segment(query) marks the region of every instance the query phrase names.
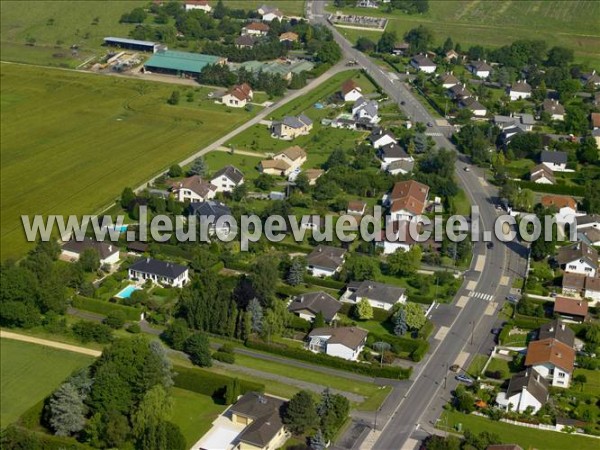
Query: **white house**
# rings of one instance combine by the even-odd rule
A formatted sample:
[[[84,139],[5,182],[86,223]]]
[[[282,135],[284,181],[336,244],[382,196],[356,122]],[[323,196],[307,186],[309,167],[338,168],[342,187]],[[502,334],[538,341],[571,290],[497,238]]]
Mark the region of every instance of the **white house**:
[[[528,369],[516,374],[511,378],[506,392],[500,392],[496,398],[496,402],[501,406],[508,410],[522,413],[529,409],[532,414],[537,413],[541,407],[545,405],[549,397],[548,389],[549,383],[542,375],[533,369]]]
[[[533,369],[548,381],[552,386],[568,388],[570,384],[571,376],[574,370],[575,350],[571,347],[554,338],[532,341],[528,346],[525,361],[525,366]]]
[[[414,158],[410,155],[400,146],[394,143],[391,143],[386,145],[380,146],[378,149],[377,155],[381,161],[381,170],[387,170],[392,163],[398,161],[407,161],[414,162]]]
[[[479,102],[477,97],[473,98],[474,97],[467,97],[460,100],[458,105],[460,109],[467,109],[476,117],[484,117],[487,115],[487,111],[486,107]]]
[[[557,171],[562,172],[569,171],[566,167],[568,158],[567,152],[555,151],[542,150],[540,157],[540,162],[554,172]]]
[[[600,277],[591,277],[587,276],[585,280],[584,288],[584,292],[583,294],[585,298],[592,300],[592,306],[596,306],[600,301]]]
[[[590,228],[594,228],[600,230],[600,214],[587,214],[577,218],[577,230],[579,231]]]
[[[395,183],[391,193],[388,198],[390,206],[390,220],[395,221],[406,220],[410,220],[415,217],[419,216],[424,212],[427,201],[429,190],[428,185],[412,180]]]
[[[209,13],[212,11],[212,7],[209,5],[208,0],[186,0],[185,3],[185,9],[186,11],[195,10],[201,10],[205,12],[205,13]]]
[[[187,267],[170,262],[162,261],[150,258],[146,258],[137,261],[130,266],[128,271],[129,279],[143,281],[150,280],[154,283],[175,287],[181,287],[189,281],[189,271]]]
[[[557,223],[563,225],[567,223],[573,223],[577,215],[577,203],[574,197],[553,195],[543,195],[540,202],[545,208],[555,208],[557,212],[555,215]]]
[[[307,256],[308,270],[313,276],[320,277],[331,276],[340,271],[343,265],[347,251],[345,249],[323,245],[320,245]]]
[[[322,328],[317,328],[311,331],[308,336],[308,349],[316,353],[322,353],[352,361],[356,361],[363,350],[365,345],[368,332],[357,327],[348,327],[328,328],[324,327]]]
[[[391,285],[367,280],[357,283],[350,283],[341,299],[345,302],[356,304],[364,299],[367,300],[372,307],[386,310],[390,310],[396,303],[406,303],[407,299],[405,289]]]
[[[392,144],[397,144],[397,141],[394,136],[390,133],[381,128],[376,128],[370,134],[367,139],[375,149]]]
[[[261,16],[263,21],[271,22],[276,19],[278,20],[282,20],[284,16],[282,12],[277,8],[266,5],[262,5],[256,10]]]
[[[540,164],[531,169],[530,174],[530,180],[535,183],[540,184],[555,184],[555,178],[552,170],[543,164]]]
[[[358,98],[352,108],[352,115],[354,119],[359,120],[363,119],[367,121],[372,124],[378,123],[380,119],[378,115],[378,103],[374,100],[368,100],[363,97]]]
[[[198,174],[179,181],[171,182],[171,189],[178,201],[183,202],[188,201],[192,203],[205,201],[214,198],[217,191],[217,187],[211,183],[202,179]]]
[[[253,97],[253,89],[246,83],[239,85],[235,85],[227,91],[221,100],[224,105],[231,107],[237,108],[241,108],[246,106],[248,102],[252,101]]]
[[[427,73],[434,73],[436,69],[436,64],[427,57],[423,55],[416,55],[411,59],[410,64],[411,66],[420,71]]]
[[[479,60],[477,61],[473,61],[467,66],[467,70],[477,77],[482,78],[487,78],[491,75],[492,67],[484,61]]]
[[[351,78],[342,84],[341,91],[342,96],[345,102],[350,102],[350,101],[354,102],[358,100],[358,99],[362,97],[362,90]]]
[[[443,88],[448,89],[460,84],[460,80],[456,77],[454,76],[452,72],[449,72],[444,74],[440,76],[440,82]]]
[[[542,106],[542,111],[548,113],[552,120],[564,121],[565,109],[557,100],[549,99],[544,99]]]
[[[268,25],[261,22],[253,22],[242,28],[242,35],[262,36],[266,36],[271,28]]]
[[[576,243],[560,248],[557,254],[557,261],[564,270],[566,272],[577,273],[589,276],[596,276],[598,269],[598,252],[592,247],[583,242],[576,242]]]
[[[120,255],[119,251],[119,247],[111,242],[96,241],[90,237],[86,237],[81,241],[72,239],[65,243],[63,245],[61,249],[61,259],[69,261],[78,261],[82,253],[86,250],[91,249],[96,251],[101,265],[112,265],[118,263]]]
[[[403,219],[402,220],[390,221],[386,222],[385,230],[381,231],[380,239],[376,241],[376,246],[383,249],[383,254],[386,255],[392,254],[398,251],[409,251],[418,241],[411,236],[409,228],[410,224],[409,220]]]
[[[530,98],[532,94],[532,87],[524,80],[519,80],[518,82],[510,86],[508,93],[511,101]]]
[[[231,192],[238,186],[242,185],[244,182],[244,174],[238,169],[231,165],[229,165],[216,172],[213,176],[211,180],[211,184],[216,186],[216,192]]]

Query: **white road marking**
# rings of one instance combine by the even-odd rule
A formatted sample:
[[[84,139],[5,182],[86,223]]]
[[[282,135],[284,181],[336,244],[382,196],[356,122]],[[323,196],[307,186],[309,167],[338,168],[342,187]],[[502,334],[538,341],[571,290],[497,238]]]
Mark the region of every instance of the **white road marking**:
[[[402,446],[401,450],[416,450],[421,447],[419,446],[421,445],[420,441],[418,441],[412,438],[409,438]]]
[[[466,286],[466,289],[470,291],[474,290],[476,287],[477,286],[477,282],[475,281],[469,281]]]
[[[485,264],[486,257],[483,255],[479,255],[477,259],[477,260],[474,271],[479,272],[483,271]]]
[[[510,281],[510,278],[507,276],[502,276],[500,281],[499,284],[503,286],[508,286]]]
[[[464,368],[464,366],[469,356],[468,352],[462,351],[458,356],[454,362],[454,364],[458,365],[459,367]]]
[[[467,303],[469,299],[469,297],[467,296],[461,296],[456,303],[456,306],[460,308],[463,308]]]
[[[492,302],[490,302],[487,307],[484,313],[485,315],[490,316],[494,315],[494,314],[496,307],[496,303]]]

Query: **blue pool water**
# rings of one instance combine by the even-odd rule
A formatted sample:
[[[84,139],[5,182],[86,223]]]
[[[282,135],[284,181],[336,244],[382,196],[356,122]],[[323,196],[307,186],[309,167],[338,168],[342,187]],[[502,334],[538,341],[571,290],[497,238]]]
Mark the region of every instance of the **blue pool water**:
[[[129,298],[132,294],[135,291],[140,289],[134,285],[129,285],[116,294],[116,297],[121,298]]]

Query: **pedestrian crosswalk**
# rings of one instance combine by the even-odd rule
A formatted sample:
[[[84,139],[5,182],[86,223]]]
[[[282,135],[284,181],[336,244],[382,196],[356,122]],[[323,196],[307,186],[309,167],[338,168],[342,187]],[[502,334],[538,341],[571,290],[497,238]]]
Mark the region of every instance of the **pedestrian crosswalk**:
[[[491,294],[484,293],[475,291],[470,291],[469,295],[470,297],[480,299],[485,301],[489,301],[493,300],[494,296]]]
[[[436,137],[440,137],[444,135],[440,132],[426,132],[425,135],[427,136]]]

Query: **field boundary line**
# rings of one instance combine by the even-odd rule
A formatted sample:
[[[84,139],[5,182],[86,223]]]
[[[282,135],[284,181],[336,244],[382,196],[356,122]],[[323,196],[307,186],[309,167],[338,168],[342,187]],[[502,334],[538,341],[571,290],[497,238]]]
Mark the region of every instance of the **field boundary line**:
[[[68,351],[83,354],[90,356],[97,357],[101,356],[101,351],[64,343],[34,337],[11,332],[3,330],[0,330],[0,338],[15,340],[44,346]]]

